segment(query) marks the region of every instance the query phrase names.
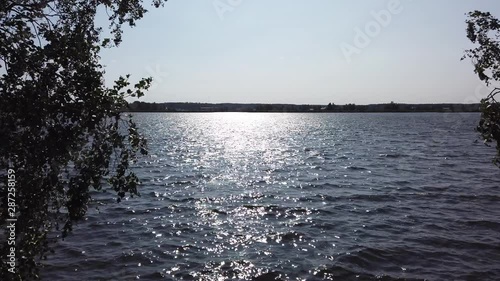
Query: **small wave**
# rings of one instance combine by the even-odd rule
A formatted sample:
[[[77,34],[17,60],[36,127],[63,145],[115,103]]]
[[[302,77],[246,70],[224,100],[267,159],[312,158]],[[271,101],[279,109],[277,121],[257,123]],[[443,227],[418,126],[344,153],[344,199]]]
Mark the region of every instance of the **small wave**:
[[[256,281],[269,281],[278,280],[276,281],[285,280],[280,278],[283,274],[276,272],[272,271],[274,272],[269,272],[255,277],[251,280]]]
[[[209,281],[216,280],[260,280],[258,281],[272,280],[280,275],[279,273],[274,273],[256,266],[251,262],[247,260],[225,260],[227,261],[216,262],[212,261],[205,264],[203,269],[197,272],[192,271],[192,267],[188,269],[191,271],[189,278],[180,278],[176,276],[178,281],[182,279],[189,280],[199,280],[205,280]]]
[[[367,168],[355,166],[348,166],[346,167],[345,168],[345,169],[354,170],[367,170]]]
[[[434,248],[434,249],[441,248],[444,250],[448,251],[451,249],[463,250],[464,249],[492,251],[500,252],[500,245],[497,244],[485,243],[477,241],[469,241],[457,239],[446,237],[433,236],[431,237],[421,237],[412,239],[408,239],[411,241]]]
[[[268,239],[275,241],[277,243],[289,243],[297,241],[303,241],[306,239],[306,235],[304,233],[293,231],[289,231],[291,232],[281,233],[271,233],[267,235]]]
[[[178,181],[167,183],[168,186],[175,186],[177,187],[180,186],[192,185],[196,184],[191,181],[187,180],[178,180]]]
[[[500,230],[500,222],[489,221],[479,220],[476,220],[472,221],[468,221],[464,223],[471,227],[478,228],[491,229]]]
[[[183,198],[169,198],[167,199],[173,202],[183,203],[188,202],[196,201],[196,199],[192,197],[187,197]]]
[[[403,154],[379,154],[379,157],[388,158],[399,158],[406,157],[409,155]]]
[[[319,267],[314,270],[314,275],[321,278],[329,280],[344,280],[351,281],[349,280],[364,281],[374,280],[393,281],[410,281],[423,280],[421,279],[409,279],[393,277],[386,275],[374,275],[362,272],[360,272],[338,265],[333,265],[331,266],[323,266]]]
[[[215,215],[227,215],[227,212],[221,210],[215,209],[211,209],[207,210],[200,210],[199,213],[202,217],[209,217]]]
[[[273,205],[266,206],[264,205],[243,205],[242,207],[248,210],[258,211],[264,215],[268,216],[277,217],[290,217],[294,216],[297,217],[305,215],[310,215],[319,211],[315,209],[304,208],[300,207],[284,207]],[[234,212],[239,212],[239,207],[233,211]]]
[[[334,196],[323,194],[316,194],[313,198],[307,197],[308,200],[315,201],[319,199],[319,201],[335,202],[350,201],[358,201],[379,202],[394,202],[398,198],[393,195],[387,194],[362,194],[344,195]]]
[[[294,187],[300,189],[324,189],[341,188],[342,186],[336,184],[328,183],[304,183],[293,186]]]

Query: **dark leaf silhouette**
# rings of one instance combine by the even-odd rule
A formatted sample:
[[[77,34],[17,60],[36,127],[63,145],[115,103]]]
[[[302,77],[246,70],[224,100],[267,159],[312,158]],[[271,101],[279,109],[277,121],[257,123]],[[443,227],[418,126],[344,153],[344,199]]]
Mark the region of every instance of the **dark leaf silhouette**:
[[[7,213],[7,208],[2,205],[0,216],[3,227],[9,218],[16,217],[16,273],[8,272],[9,265],[2,259],[0,280],[29,280],[38,278],[37,264],[50,248],[49,235],[53,229],[61,229],[63,237],[71,231],[74,223],[85,216],[90,198],[90,189],[101,190],[105,181],[122,198],[127,194],[138,195],[138,179],[128,168],[138,153],[146,153],[146,141],[138,132],[131,117],[122,113],[128,106],[126,97],[141,97],[151,84],[151,78],[145,78],[131,86],[128,75],[117,79],[111,89],[105,86],[104,71],[99,54],[102,47],[118,46],[121,41],[123,24],[132,26],[147,13],[141,0],[84,0],[80,1],[46,0],[7,0],[0,3],[0,173],[3,183],[7,182],[7,170],[12,169],[16,175],[15,213]],[[95,18],[98,10],[105,10],[109,16],[109,38],[101,38],[104,28],[95,25]],[[5,258],[11,247],[4,238],[1,242],[0,254]],[[0,188],[1,205],[7,203],[7,186],[2,184]],[[156,7],[161,6],[164,1],[153,0],[151,4]]]
[[[471,59],[474,66],[474,70],[478,77],[488,85],[493,81],[500,81],[500,21],[489,12],[473,11],[468,14],[467,25],[467,36],[477,47],[473,49],[466,50],[463,59],[467,57]],[[495,97],[500,91],[500,89],[495,88],[486,98],[482,99],[480,109],[482,114],[477,130],[487,145],[496,141],[497,154],[493,161],[496,165],[500,167],[500,105]]]

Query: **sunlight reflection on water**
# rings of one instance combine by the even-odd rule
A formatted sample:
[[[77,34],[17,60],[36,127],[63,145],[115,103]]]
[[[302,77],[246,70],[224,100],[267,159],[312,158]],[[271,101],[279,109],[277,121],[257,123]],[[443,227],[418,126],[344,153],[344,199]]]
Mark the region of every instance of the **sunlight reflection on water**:
[[[272,280],[276,277],[286,280],[350,280],[358,277],[369,281],[380,275],[387,278],[472,279],[499,275],[500,248],[490,246],[500,244],[500,208],[497,183],[498,171],[491,163],[492,152],[477,142],[473,129],[478,114],[454,115],[455,131],[436,114],[282,114],[215,113],[211,114],[137,114],[139,125],[148,137],[151,155],[142,159],[135,168],[143,183],[140,198],[129,199],[120,204],[115,204],[111,192],[93,194],[102,203],[99,214],[90,210],[88,219],[77,227],[73,236],[60,243],[44,274],[50,280],[65,280],[76,269],[90,280],[126,280],[139,278],[145,280],[252,280]],[[447,134],[432,135],[438,129]]]

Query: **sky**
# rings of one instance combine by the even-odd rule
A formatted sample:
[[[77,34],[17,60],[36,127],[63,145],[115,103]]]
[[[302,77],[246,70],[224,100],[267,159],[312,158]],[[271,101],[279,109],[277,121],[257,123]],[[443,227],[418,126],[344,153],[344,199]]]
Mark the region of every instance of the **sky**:
[[[489,92],[474,73],[470,60],[460,61],[465,49],[473,47],[466,37],[465,13],[474,10],[488,11],[500,18],[500,3],[496,0],[275,0],[169,0],[162,9],[148,8],[148,12],[135,28],[126,28],[120,48],[106,49],[102,54],[102,61],[106,66],[106,82],[109,84],[120,75],[131,74],[131,80],[151,76],[154,80],[151,90],[140,100],[151,102],[270,103],[319,104],[344,104],[348,103],[365,104],[394,102],[399,103],[476,103]]]

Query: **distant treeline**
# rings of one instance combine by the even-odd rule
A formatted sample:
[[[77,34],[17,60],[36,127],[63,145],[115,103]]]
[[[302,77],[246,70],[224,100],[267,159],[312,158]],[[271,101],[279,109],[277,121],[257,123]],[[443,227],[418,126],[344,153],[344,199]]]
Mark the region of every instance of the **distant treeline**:
[[[133,112],[479,112],[479,104],[399,104],[394,102],[383,104],[358,105],[354,104],[338,105],[331,103],[327,105],[315,105],[275,104],[249,104],[227,103],[219,103],[215,104],[209,103],[174,103],[170,102],[164,103],[151,103],[137,101],[129,105],[129,110]]]

